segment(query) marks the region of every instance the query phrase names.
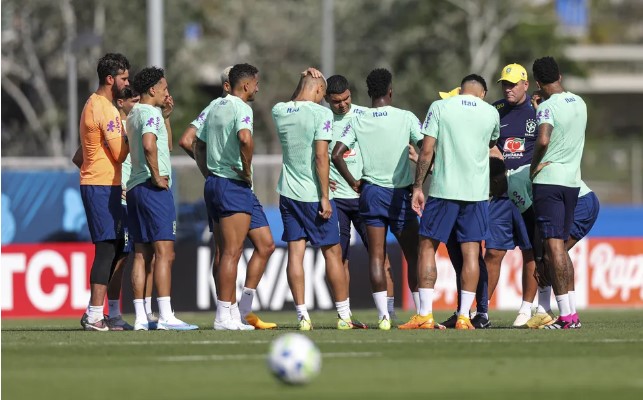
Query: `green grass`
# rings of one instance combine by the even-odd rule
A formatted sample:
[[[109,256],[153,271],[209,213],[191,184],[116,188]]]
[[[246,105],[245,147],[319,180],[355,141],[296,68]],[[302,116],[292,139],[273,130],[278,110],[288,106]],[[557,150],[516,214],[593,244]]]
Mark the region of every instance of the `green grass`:
[[[211,330],[212,314],[179,314],[180,318],[199,324],[201,330],[193,332],[85,332],[79,330],[78,320],[2,320],[2,399],[13,399],[221,399],[396,399],[408,395],[432,399],[527,398],[641,399],[643,392],[643,318],[640,310],[627,311],[586,311],[581,313],[583,329],[568,331],[524,330],[508,329],[516,314],[495,312],[492,316],[495,329],[472,331],[338,331],[330,328],[334,325],[334,313],[311,313],[316,330],[308,333],[324,353],[333,353],[323,359],[322,373],[310,384],[303,387],[290,387],[280,384],[269,374],[264,358],[271,340],[287,331],[220,332]],[[259,314],[265,319],[292,326],[295,312]],[[376,316],[372,311],[356,311],[356,316],[366,323],[375,322]],[[442,319],[449,315],[440,311],[435,317]]]

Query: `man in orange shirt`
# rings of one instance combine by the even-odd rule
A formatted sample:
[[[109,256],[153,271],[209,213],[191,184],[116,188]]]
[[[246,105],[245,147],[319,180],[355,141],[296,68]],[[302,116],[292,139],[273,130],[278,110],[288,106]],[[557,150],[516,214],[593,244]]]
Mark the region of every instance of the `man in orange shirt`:
[[[80,321],[85,330],[107,331],[108,327],[104,320],[103,311],[105,297],[111,271],[123,248],[122,230],[123,226],[121,202],[121,165],[129,152],[129,148],[119,112],[114,105],[114,101],[120,91],[129,84],[129,61],[121,54],[108,53],[99,60],[97,69],[99,84],[97,91],[90,96],[83,109],[80,120],[80,137],[83,163],[80,167],[80,189],[92,241],[95,245],[95,256],[90,275],[91,297],[86,313]]]

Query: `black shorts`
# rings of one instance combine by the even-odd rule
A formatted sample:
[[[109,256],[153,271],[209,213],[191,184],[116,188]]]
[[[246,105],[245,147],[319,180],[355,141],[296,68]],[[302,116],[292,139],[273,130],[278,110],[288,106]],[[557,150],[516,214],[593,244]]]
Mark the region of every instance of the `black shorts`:
[[[546,184],[533,184],[532,190],[533,194],[533,204],[537,225],[542,239],[554,238],[565,240],[569,238],[574,219],[574,212],[578,198],[580,188]]]

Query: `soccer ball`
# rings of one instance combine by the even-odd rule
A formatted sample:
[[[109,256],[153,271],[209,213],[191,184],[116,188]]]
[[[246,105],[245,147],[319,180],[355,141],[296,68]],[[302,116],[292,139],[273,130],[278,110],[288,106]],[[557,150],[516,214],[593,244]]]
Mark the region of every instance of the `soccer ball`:
[[[289,333],[281,336],[274,340],[271,345],[268,357],[268,365],[273,375],[281,381],[288,384],[296,385],[308,383],[319,373],[321,366],[321,353],[314,343],[307,337],[301,334],[295,333]]]

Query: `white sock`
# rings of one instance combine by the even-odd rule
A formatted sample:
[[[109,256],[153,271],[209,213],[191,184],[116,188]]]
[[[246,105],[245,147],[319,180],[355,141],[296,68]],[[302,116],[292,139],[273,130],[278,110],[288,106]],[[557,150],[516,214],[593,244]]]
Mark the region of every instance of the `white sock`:
[[[171,319],[169,318],[173,317],[173,313],[171,303],[171,298],[172,297],[169,296],[165,297],[158,297],[157,300],[159,311],[159,319],[166,320]]]
[[[252,289],[244,287],[242,291],[241,298],[238,304],[240,314],[243,319],[252,311],[252,305],[255,293],[256,293],[256,289]]]
[[[145,308],[144,300],[142,299],[134,299],[133,301],[135,313],[135,319],[138,321],[143,321],[147,322],[147,314]]]
[[[335,302],[336,308],[340,318],[346,321],[350,321],[351,319],[350,306],[348,298],[347,300],[338,302]]]
[[[373,293],[373,299],[379,315],[380,320],[385,317],[390,320],[390,316],[388,312],[387,306],[387,302],[386,291],[377,292]]]
[[[151,314],[152,312],[152,298],[150,297],[145,297],[144,300],[145,310],[146,314]]]
[[[232,319],[231,310],[231,302],[226,302],[218,300],[217,299],[217,304],[216,315],[215,319],[221,322],[226,321]]]
[[[561,317],[565,317],[571,315],[569,296],[568,294],[563,294],[565,295],[560,295],[556,296],[555,295],[558,306],[559,312]]]
[[[113,318],[117,317],[121,315],[120,307],[120,303],[119,300],[108,300],[109,316],[109,318]]]
[[[231,304],[230,308],[230,312],[232,319],[236,321],[241,322],[242,319],[240,311],[239,303],[237,302],[236,302]]]
[[[569,302],[571,314],[576,314],[577,312],[576,308],[576,304],[575,291],[568,291],[569,298]]]
[[[348,297],[346,301],[348,301],[349,309],[350,316],[352,317],[352,310],[350,310],[350,297]]]
[[[305,320],[310,320],[310,317],[308,313],[307,308],[305,304],[301,304],[303,305],[296,305],[296,309],[298,320],[307,319]]]
[[[419,314],[420,310],[420,301],[419,292],[412,292],[412,295],[415,307],[416,313],[417,314]]]
[[[552,288],[550,285],[545,287],[538,287],[538,312],[542,313],[546,313],[551,312],[551,305],[550,303]]]
[[[394,297],[387,297],[387,307],[389,315],[391,315],[395,314],[394,301]]]
[[[421,316],[426,316],[432,313],[432,307],[434,288],[419,288],[418,296],[419,298],[419,309],[418,314]]]
[[[519,310],[519,313],[531,315],[531,311],[532,303],[528,302],[523,300],[521,306]]]
[[[88,306],[88,322],[91,323],[95,323],[99,321],[104,319],[103,308],[104,310],[104,305],[96,306],[90,306],[92,305]]]
[[[463,290],[461,290],[461,304],[460,309],[458,313],[458,315],[462,315],[467,317],[468,318],[471,307],[475,298],[475,292],[471,292]]]

